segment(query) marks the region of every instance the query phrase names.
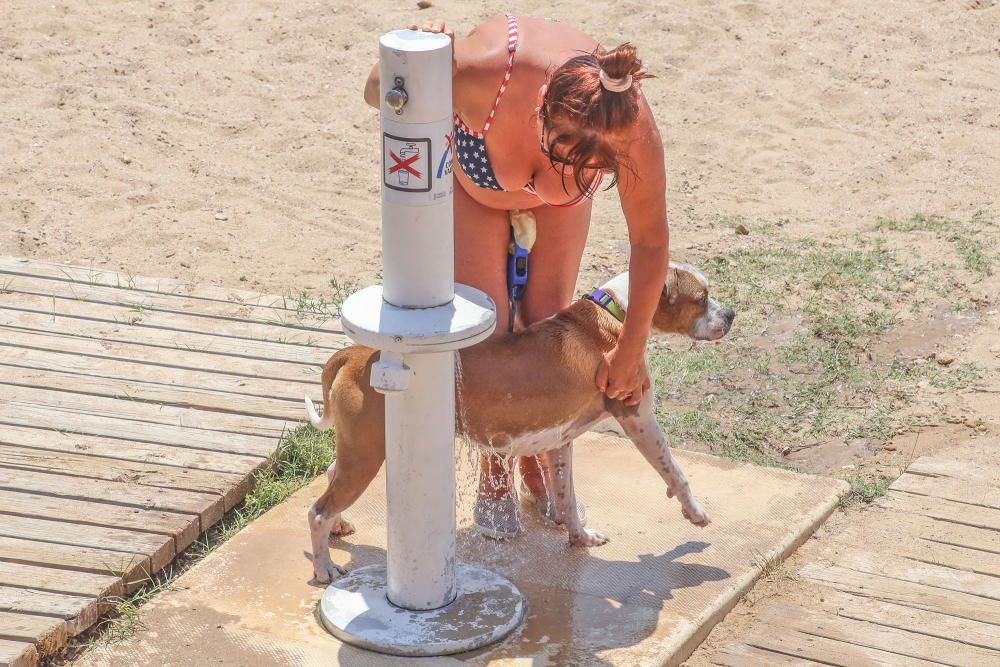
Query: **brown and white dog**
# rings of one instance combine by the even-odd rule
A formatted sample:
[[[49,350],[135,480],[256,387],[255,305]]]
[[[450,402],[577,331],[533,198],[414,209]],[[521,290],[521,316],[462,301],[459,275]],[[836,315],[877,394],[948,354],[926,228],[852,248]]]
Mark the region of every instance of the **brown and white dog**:
[[[608,541],[601,533],[584,528],[577,511],[572,476],[571,441],[604,418],[613,416],[667,485],[667,497],[678,497],[683,515],[695,525],[706,526],[710,518],[692,495],[684,475],[675,462],[653,412],[653,395],[648,392],[637,406],[628,406],[601,393],[594,380],[603,355],[614,347],[623,324],[606,309],[589,300],[580,300],[549,318],[517,332],[491,339],[461,351],[462,409],[456,419],[456,430],[469,440],[505,456],[547,454],[546,486],[555,502],[555,521],[566,526],[571,546],[597,546]],[[316,429],[337,428],[337,459],[328,472],[329,486],[308,512],[316,582],[325,583],[345,572],[329,558],[329,535],[346,535],[354,529],[341,515],[366,489],[385,461],[384,398],[369,385],[372,364],[379,359],[379,351],[359,345],[335,352],[322,371],[324,410],[321,420],[308,397],[305,406]],[[689,265],[671,262],[652,325],[653,334],[682,334],[698,340],[717,340],[729,332],[735,313],[709,297],[706,277]],[[621,274],[603,286],[625,313],[628,306],[628,273]]]

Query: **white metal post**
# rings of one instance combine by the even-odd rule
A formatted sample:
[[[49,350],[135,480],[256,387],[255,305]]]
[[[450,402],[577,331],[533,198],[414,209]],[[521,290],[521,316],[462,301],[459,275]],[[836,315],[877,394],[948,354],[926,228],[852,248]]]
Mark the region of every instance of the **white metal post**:
[[[495,304],[482,292],[454,282],[452,144],[452,44],[446,35],[404,30],[387,33],[380,40],[383,261],[384,286],[369,287],[347,298],[342,309],[342,328],[353,340],[383,351],[372,369],[371,386],[385,395],[387,530],[387,565],[363,567],[332,583],[321,601],[320,616],[326,627],[341,640],[382,652],[413,656],[443,655],[470,650],[502,639],[519,624],[525,610],[520,593],[508,580],[481,568],[455,563],[455,351],[485,339],[495,328]]]
[[[454,351],[426,354],[408,354],[403,358],[413,374],[407,391],[386,395],[386,447],[388,598],[395,605],[409,609],[427,610],[442,607],[455,599],[455,509],[456,495],[454,442],[455,438]]]
[[[450,139],[452,132],[452,50],[450,38],[444,35],[397,29],[380,38],[380,84],[383,174],[382,195],[384,299],[389,303],[401,307],[427,308],[449,303],[454,295],[453,203],[452,154]]]

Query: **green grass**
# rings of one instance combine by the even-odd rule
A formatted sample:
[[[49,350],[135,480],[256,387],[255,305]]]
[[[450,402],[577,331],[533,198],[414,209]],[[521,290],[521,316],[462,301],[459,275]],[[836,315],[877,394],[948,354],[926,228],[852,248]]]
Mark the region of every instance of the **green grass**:
[[[939,388],[958,388],[982,381],[978,369],[970,363],[944,367],[931,361],[889,356],[878,347],[905,316],[930,317],[936,305],[925,296],[930,291],[955,303],[956,283],[991,275],[1000,228],[980,214],[964,222],[938,216],[916,215],[904,220],[879,220],[856,234],[821,239],[785,237],[782,223],[746,222],[752,233],[700,264],[712,283],[713,297],[738,311],[735,327],[723,345],[697,344],[682,352],[651,346],[650,371],[661,398],[656,416],[677,445],[766,465],[781,465],[783,449],[809,441],[865,438],[876,448],[907,427],[900,415],[922,381]],[[914,232],[937,236],[956,254],[925,259],[907,251]],[[776,339],[756,336],[778,320],[794,324]],[[719,218],[721,224],[734,227],[738,219]]]
[[[850,486],[848,493],[841,497],[840,501],[841,507],[847,507],[863,503],[868,504],[885,495],[888,489],[891,485],[900,475],[898,474],[892,477],[888,477],[873,481],[869,481],[856,477],[849,478],[845,479]]]
[[[967,221],[962,221],[942,216],[917,214],[905,220],[885,219],[878,220],[875,226],[876,231],[907,232],[918,232],[929,233],[942,240],[949,242],[960,259],[965,269],[980,279],[993,275],[993,269],[997,259],[994,249],[997,245],[996,234],[997,224],[985,216],[982,212],[978,212]]]
[[[290,294],[282,297],[284,308],[296,311],[296,316],[313,315],[336,317],[340,317],[343,303],[347,297],[358,289],[358,284],[352,280],[341,281],[334,276],[329,283],[331,294],[314,296],[304,291],[294,295]]]
[[[319,475],[324,473],[335,458],[335,438],[332,431],[321,432],[307,424],[283,436],[276,450],[267,464],[254,474],[253,488],[240,505],[232,510],[189,548],[190,555],[199,558],[205,556],[267,511],[289,497],[293,493]]]
[[[131,638],[140,630],[147,629],[141,618],[140,607],[169,586],[179,573],[179,568],[171,565],[153,577],[148,577],[140,582],[142,586],[137,590],[127,595],[109,598],[111,609],[105,617],[101,619],[87,635],[84,642],[87,646],[92,647],[123,641]]]

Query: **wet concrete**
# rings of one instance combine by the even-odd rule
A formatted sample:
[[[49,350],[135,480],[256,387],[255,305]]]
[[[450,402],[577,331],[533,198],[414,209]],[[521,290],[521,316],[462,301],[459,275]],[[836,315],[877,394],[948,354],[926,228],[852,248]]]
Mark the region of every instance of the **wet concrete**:
[[[448,658],[390,658],[343,645],[323,629],[314,614],[323,589],[309,585],[311,570],[306,512],[326,482],[320,478],[247,528],[179,579],[171,589],[143,608],[145,630],[125,643],[93,651],[74,663],[80,666],[137,665],[394,665],[398,664],[547,665],[643,665],[676,664],[690,652],[758,576],[760,561],[791,553],[830,513],[845,485],[834,480],[762,468],[694,453],[677,452],[678,460],[714,522],[702,530],[682,519],[677,501],[666,498],[664,485],[629,442],[612,436],[590,435],[577,440],[575,466],[578,493],[588,507],[588,525],[610,536],[609,544],[588,550],[569,548],[565,533],[530,516],[523,517],[525,529],[515,540],[497,544],[470,530],[468,501],[460,509],[459,555],[463,561],[483,565],[513,580],[529,604],[526,622],[511,638],[494,647]],[[358,526],[358,533],[333,543],[333,560],[350,568],[385,561],[384,477],[380,476],[354,508],[344,514]]]

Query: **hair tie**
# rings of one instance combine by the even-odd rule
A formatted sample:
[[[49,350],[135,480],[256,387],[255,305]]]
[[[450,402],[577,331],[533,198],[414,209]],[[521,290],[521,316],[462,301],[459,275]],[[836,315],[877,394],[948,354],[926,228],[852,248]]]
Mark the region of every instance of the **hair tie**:
[[[611,77],[601,68],[599,72],[599,80],[602,87],[611,92],[623,92],[628,90],[632,87],[633,79],[632,75],[628,74],[621,78],[616,79]]]

